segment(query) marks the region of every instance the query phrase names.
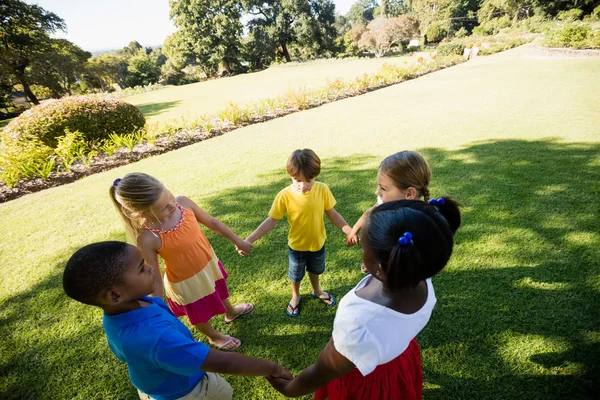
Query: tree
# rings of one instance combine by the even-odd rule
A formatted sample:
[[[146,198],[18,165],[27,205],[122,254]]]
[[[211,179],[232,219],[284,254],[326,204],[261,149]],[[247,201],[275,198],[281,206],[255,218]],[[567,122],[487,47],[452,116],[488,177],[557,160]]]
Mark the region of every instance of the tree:
[[[293,45],[293,52],[295,56],[301,59],[310,59],[320,57],[331,57],[336,51],[335,39],[337,35],[335,27],[335,4],[330,0],[310,0],[308,1],[300,1],[299,16],[294,26],[295,38]]]
[[[227,73],[232,73],[232,66],[239,63],[241,44],[240,40],[243,28],[240,20],[242,9],[241,1],[235,0],[174,0],[170,1],[171,10],[170,15],[180,32],[177,37],[180,45],[186,46],[185,52],[194,54],[196,61],[212,73],[217,71],[220,62]]]
[[[3,0],[0,4],[0,61],[3,70],[9,71],[21,84],[25,93],[34,104],[39,104],[38,100],[31,90],[29,83],[28,69],[33,59],[42,57],[51,43],[49,35],[59,30],[65,30],[65,25],[63,20],[55,14],[35,5],[28,4],[18,0]]]
[[[360,24],[367,25],[370,21],[374,19],[374,14],[375,10],[378,6],[377,0],[358,0],[352,5],[350,9],[346,15],[346,17],[353,25]]]
[[[413,17],[406,15],[389,19],[383,18],[378,18],[370,22],[366,31],[362,34],[358,44],[360,48],[373,51],[376,57],[384,56],[394,46],[408,44],[410,40],[419,34],[418,22]]]
[[[137,54],[143,47],[139,42],[135,41],[131,41],[128,45],[118,52],[128,56],[133,56]]]
[[[161,69],[153,59],[143,51],[139,51],[136,55],[131,57],[128,61],[128,65],[127,69],[128,73],[127,82],[128,86],[132,87],[137,86],[143,86],[157,83],[161,74]]]
[[[86,61],[91,57],[91,53],[85,51],[71,42],[65,39],[50,39],[48,49],[41,56],[31,61],[31,74],[35,81],[37,83],[47,87],[52,91],[52,96],[58,98],[65,94],[72,95],[72,86],[85,74]]]
[[[83,76],[84,81],[92,88],[99,88],[103,91],[110,91],[115,83],[121,88],[126,88],[128,85],[128,65],[125,57],[113,54],[101,54],[101,55],[91,58],[86,65],[86,69],[87,73]]]
[[[279,47],[284,58],[287,62],[291,61],[290,46],[294,47],[296,54],[302,58],[310,58],[329,54],[334,51],[336,34],[335,21],[335,4],[330,0],[246,0],[245,6],[248,13],[253,17],[248,24],[250,32],[256,37],[268,37]]]

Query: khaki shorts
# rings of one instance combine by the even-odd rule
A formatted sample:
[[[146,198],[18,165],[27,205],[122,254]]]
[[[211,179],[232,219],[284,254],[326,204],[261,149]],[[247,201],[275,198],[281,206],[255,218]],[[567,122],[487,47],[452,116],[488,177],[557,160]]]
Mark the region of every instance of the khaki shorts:
[[[204,377],[192,391],[187,395],[178,400],[194,400],[198,399],[209,400],[232,400],[233,390],[230,384],[223,378],[215,373],[210,372],[206,372]],[[151,400],[152,398],[146,394],[138,390],[138,393],[141,400]]]

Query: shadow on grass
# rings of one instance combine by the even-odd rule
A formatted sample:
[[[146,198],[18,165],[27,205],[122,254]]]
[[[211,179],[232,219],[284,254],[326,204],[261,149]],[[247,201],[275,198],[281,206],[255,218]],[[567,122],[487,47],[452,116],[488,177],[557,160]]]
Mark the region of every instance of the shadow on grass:
[[[536,399],[592,399],[599,390],[600,295],[597,262],[600,258],[599,247],[600,144],[565,144],[555,140],[535,141],[506,140],[477,143],[456,151],[422,149],[433,170],[432,195],[452,195],[464,205],[463,226],[456,238],[455,253],[449,267],[434,279],[438,303],[430,323],[418,338],[422,347],[427,399],[511,399],[517,397]],[[2,362],[3,398],[74,397],[75,386],[84,387],[89,398],[110,397],[135,398],[123,367],[108,350],[98,318],[76,313],[85,308],[68,304],[60,286],[61,262],[56,265],[57,274],[2,303],[1,333],[13,351],[7,360]],[[301,317],[291,319],[283,313],[291,294],[287,277],[287,223],[283,221],[256,245],[251,257],[239,258],[230,242],[209,232],[210,242],[230,273],[229,283],[233,301],[252,301],[257,306],[253,313],[228,326],[219,318],[212,319],[216,328],[243,340],[242,353],[275,360],[296,373],[314,362],[329,338],[336,310],[310,298],[310,286],[304,281]],[[243,237],[251,233],[266,216],[276,193],[290,183],[283,167],[263,174],[266,184],[223,191],[212,197],[193,199]],[[336,209],[352,224],[373,201],[378,158],[362,155],[324,159],[320,179],[330,186],[338,202]],[[360,249],[344,247],[344,235],[327,221],[327,268],[322,280],[323,287],[340,298],[362,278]],[[278,398],[264,380],[241,377],[227,377],[236,391],[254,399]],[[23,329],[40,321],[49,321],[42,338],[33,338]],[[69,335],[61,334],[53,320],[68,320],[74,332]],[[46,364],[38,362],[47,352],[65,354]]]
[[[138,105],[137,104],[137,108],[143,113],[145,117],[154,116],[174,107],[178,106],[182,102],[178,100],[176,101],[164,102],[146,103]]]

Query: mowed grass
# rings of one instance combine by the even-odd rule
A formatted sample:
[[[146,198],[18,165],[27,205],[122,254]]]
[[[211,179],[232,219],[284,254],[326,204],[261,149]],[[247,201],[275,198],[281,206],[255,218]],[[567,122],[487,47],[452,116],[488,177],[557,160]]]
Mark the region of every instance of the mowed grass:
[[[600,275],[600,230],[598,226],[600,183],[600,59],[537,60],[526,57],[527,47],[476,60],[378,91],[227,133],[220,137],[0,205],[0,260],[3,266],[0,294],[0,398],[136,399],[137,394],[128,379],[126,366],[113,356],[103,335],[100,310],[71,301],[62,293],[61,276],[65,261],[78,248],[93,241],[126,239],[106,193],[113,180],[131,171],[144,171],[161,179],[174,193],[187,195],[242,236],[250,234],[266,215],[276,192],[289,183],[285,170],[286,157],[295,148],[310,147],[322,157],[321,180],[329,184],[338,201],[336,209],[352,223],[373,203],[377,165],[385,156],[403,149],[419,150],[429,161],[433,170],[432,195],[452,195],[463,204],[463,226],[457,234],[455,251],[448,267],[433,279],[438,303],[428,326],[418,337],[422,350],[426,399],[594,399],[600,389]],[[292,320],[283,313],[291,294],[287,280],[286,223],[282,223],[256,245],[252,256],[240,259],[231,243],[211,233],[209,239],[231,275],[228,281],[233,302],[253,301],[256,311],[230,325],[215,317],[216,327],[243,340],[241,352],[278,361],[296,374],[313,362],[330,337],[335,311],[310,298],[310,284],[303,282],[302,316]],[[341,297],[362,278],[360,249],[344,247],[342,234],[328,223],[327,266],[322,287]],[[234,387],[236,399],[280,399],[263,378],[225,377]]]
[[[127,97],[122,99],[137,106],[150,121],[165,121],[190,115],[213,114],[226,107],[230,103],[243,104],[253,101],[282,95],[291,90],[320,87],[338,78],[352,79],[365,73],[374,73],[385,63],[406,64],[415,62],[415,57],[402,56],[373,59],[362,59],[320,60],[311,62],[286,64],[273,66],[263,71],[218,79],[181,86],[175,86],[146,93]]]

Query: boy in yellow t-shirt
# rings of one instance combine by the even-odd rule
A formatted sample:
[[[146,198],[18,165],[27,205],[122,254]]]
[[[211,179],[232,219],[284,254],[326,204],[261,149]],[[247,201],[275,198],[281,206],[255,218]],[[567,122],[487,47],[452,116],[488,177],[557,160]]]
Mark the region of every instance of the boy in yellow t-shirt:
[[[263,236],[276,226],[280,219],[287,213],[290,229],[288,237],[289,269],[288,276],[292,283],[292,298],[286,310],[286,314],[291,317],[298,317],[300,310],[300,284],[307,270],[313,289],[312,295],[330,306],[335,306],[337,301],[335,296],[323,291],[319,284],[319,277],[325,270],[325,243],[326,235],[323,214],[325,213],[332,223],[338,227],[347,235],[352,229],[334,208],[336,201],[327,185],[323,183],[314,181],[320,172],[320,159],[312,150],[308,149],[294,151],[287,161],[287,171],[292,179],[292,184],[279,192],[274,201],[268,217],[247,239],[251,244]]]

